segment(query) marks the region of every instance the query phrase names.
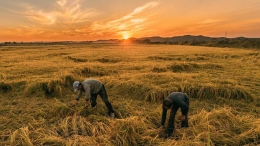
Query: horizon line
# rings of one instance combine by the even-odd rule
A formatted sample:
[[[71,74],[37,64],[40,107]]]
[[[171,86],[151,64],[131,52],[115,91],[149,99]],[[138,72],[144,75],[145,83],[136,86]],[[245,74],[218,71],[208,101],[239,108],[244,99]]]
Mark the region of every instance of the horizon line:
[[[158,36],[156,35],[152,36],[148,36],[139,38],[131,37],[127,39],[116,39],[112,38],[108,39],[102,39],[102,38],[95,40],[60,40],[48,41],[44,40],[34,41],[21,41],[23,40],[17,41],[0,41],[0,43],[4,43],[8,42],[9,43],[14,42],[18,43],[35,42],[39,42],[37,43],[44,42],[88,42],[105,41],[112,41],[112,40],[116,41],[120,41],[134,39],[153,38],[152,37],[168,38],[181,37],[187,36],[196,37],[203,36],[201,37],[216,38],[225,38],[229,39],[240,38],[257,39],[260,39],[260,37],[247,37],[243,36],[231,37],[221,36],[223,37],[214,37],[202,35],[193,35],[188,34],[184,35],[181,35],[168,37]]]

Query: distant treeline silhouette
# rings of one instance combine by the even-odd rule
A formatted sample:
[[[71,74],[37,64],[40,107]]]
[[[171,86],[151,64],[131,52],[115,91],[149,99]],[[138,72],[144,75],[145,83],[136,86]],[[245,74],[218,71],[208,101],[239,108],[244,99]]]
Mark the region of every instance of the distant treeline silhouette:
[[[132,42],[134,43],[138,43],[157,44],[164,44],[181,45],[185,45],[202,46],[221,47],[241,48],[255,48],[260,49],[260,38],[247,38],[243,37],[231,38],[219,37],[221,38],[214,38],[202,36],[193,36],[188,35],[184,36],[180,36],[168,38],[156,37],[150,37],[138,39],[133,39]]]

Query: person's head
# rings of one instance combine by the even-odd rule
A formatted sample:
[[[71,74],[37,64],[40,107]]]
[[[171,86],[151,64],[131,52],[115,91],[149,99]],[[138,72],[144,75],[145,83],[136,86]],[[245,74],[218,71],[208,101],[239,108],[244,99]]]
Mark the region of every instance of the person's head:
[[[80,82],[79,81],[75,81],[73,84],[74,92],[78,92],[76,91],[81,90],[82,86]]]
[[[172,100],[171,100],[167,98],[167,100],[166,98],[163,102],[163,107],[168,110],[172,108],[173,107],[173,103]]]

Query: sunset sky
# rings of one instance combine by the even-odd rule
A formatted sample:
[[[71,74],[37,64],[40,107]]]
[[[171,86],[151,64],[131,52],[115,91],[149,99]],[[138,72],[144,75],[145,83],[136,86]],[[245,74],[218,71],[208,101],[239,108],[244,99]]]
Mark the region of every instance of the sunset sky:
[[[75,41],[85,41],[103,39],[126,39],[130,37],[138,38],[152,36],[168,37],[186,35],[201,35],[213,37],[223,37],[227,31],[227,37],[237,37],[241,36],[255,38],[260,38],[260,0],[0,0],[0,42],[11,41],[64,41],[68,40]]]

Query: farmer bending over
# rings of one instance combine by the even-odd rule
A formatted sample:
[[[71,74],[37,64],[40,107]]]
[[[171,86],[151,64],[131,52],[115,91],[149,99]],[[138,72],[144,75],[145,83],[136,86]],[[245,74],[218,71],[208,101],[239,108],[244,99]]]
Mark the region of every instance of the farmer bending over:
[[[85,98],[87,108],[91,103],[91,106],[92,108],[96,106],[97,104],[96,100],[98,95],[100,96],[102,100],[105,104],[108,110],[108,113],[111,118],[114,118],[115,116],[115,114],[111,104],[108,100],[108,98],[106,90],[103,83],[97,80],[93,79],[89,79],[82,82],[76,81],[73,84],[74,92],[77,92],[79,89],[79,92],[74,103],[73,102],[72,106],[76,106],[78,102],[78,101],[82,95],[82,92],[85,92],[86,98]]]
[[[174,121],[176,113],[179,108],[181,108],[181,111],[182,115],[178,118],[182,121],[181,126],[182,127],[188,127],[188,118],[189,102],[189,98],[187,94],[186,93],[178,92],[173,92],[168,95],[168,97],[163,101],[162,112],[161,125],[160,130],[164,129],[165,120],[166,120],[167,111],[171,109],[170,116],[168,123],[168,127],[165,130],[166,134],[166,138],[172,134],[174,130]]]

